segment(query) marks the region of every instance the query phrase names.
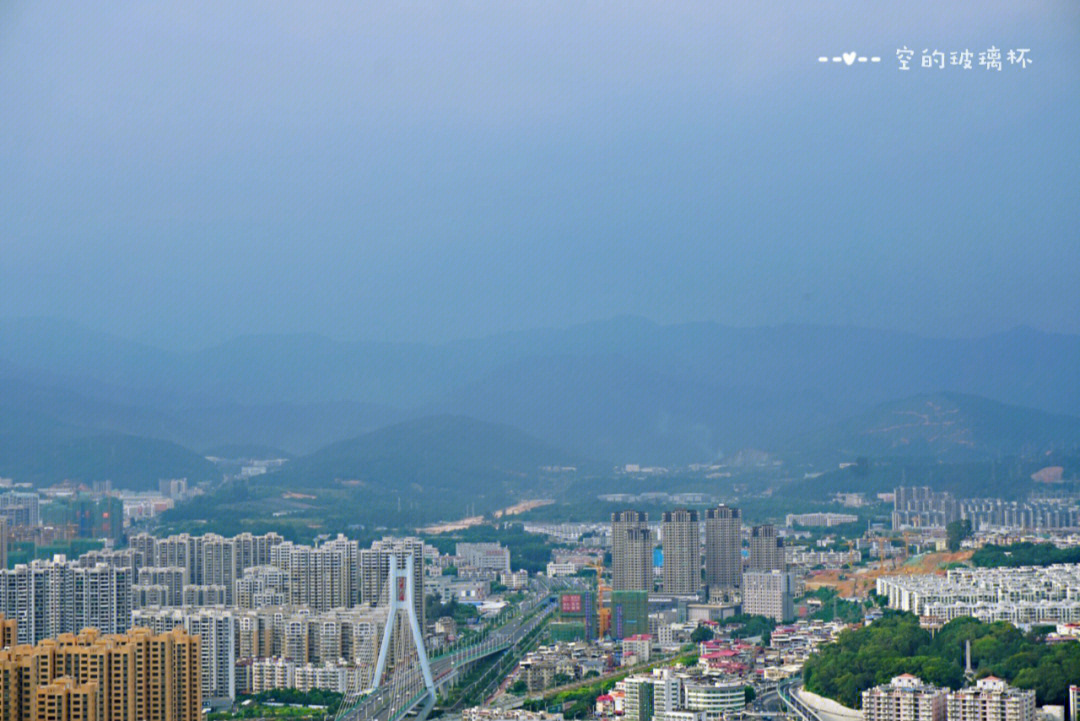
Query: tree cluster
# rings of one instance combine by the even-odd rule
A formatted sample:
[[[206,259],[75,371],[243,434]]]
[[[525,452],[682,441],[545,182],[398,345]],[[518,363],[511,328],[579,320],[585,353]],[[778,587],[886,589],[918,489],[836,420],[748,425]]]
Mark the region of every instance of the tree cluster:
[[[471,619],[479,617],[479,613],[475,607],[468,604],[462,604],[453,599],[448,603],[441,603],[439,596],[429,595],[425,597],[425,618],[432,620],[444,617],[452,617],[460,628]]]
[[[948,549],[953,552],[960,550],[961,542],[970,536],[972,532],[971,520],[966,519],[949,522],[946,528]]]
[[[958,689],[964,682],[964,649],[966,641],[971,640],[972,663],[976,677],[995,675],[1018,687],[1036,690],[1038,704],[1064,704],[1070,680],[1080,679],[1080,643],[1046,644],[1037,633],[1025,634],[1007,622],[987,624],[971,618],[958,618],[947,624],[934,636],[920,627],[916,616],[890,612],[870,626],[842,632],[837,641],[821,648],[803,667],[806,689],[852,708],[861,707],[861,691],[876,685],[887,683],[896,675],[910,673],[933,685]]]
[[[757,615],[739,614],[720,621],[721,626],[738,625],[728,635],[734,639],[748,638],[761,636],[764,644],[768,645],[772,631],[776,626],[776,621],[769,617]]]
[[[1080,563],[1080,547],[1063,548],[1059,549],[1052,544],[1023,542],[1005,546],[987,545],[975,551],[971,560],[976,566],[987,567],[1047,566],[1060,563]]]

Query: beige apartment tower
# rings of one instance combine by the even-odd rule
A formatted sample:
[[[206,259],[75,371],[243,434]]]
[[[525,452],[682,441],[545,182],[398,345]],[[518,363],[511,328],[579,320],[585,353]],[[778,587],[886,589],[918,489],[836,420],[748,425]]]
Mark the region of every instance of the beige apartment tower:
[[[96,721],[96,694],[97,688],[95,684],[77,684],[70,678],[64,677],[38,687],[36,691],[33,709],[33,720],[38,721]]]
[[[630,591],[637,590],[651,592],[653,588],[653,572],[652,555],[654,543],[653,535],[648,526],[647,514],[639,511],[627,510],[612,514],[612,586],[614,591]]]
[[[0,649],[5,649],[18,644],[18,634],[17,619],[6,619],[4,614],[0,613]]]
[[[741,538],[741,511],[737,508],[722,504],[717,507],[706,510],[705,523],[705,583],[711,588],[733,589],[740,585],[742,573]]]
[[[695,510],[678,509],[663,513],[662,520],[663,562],[663,589],[666,594],[689,595],[697,594],[701,586],[701,563],[700,548],[701,540],[698,514]]]
[[[156,635],[145,629],[135,629],[126,634],[103,636],[93,629],[86,629],[79,634],[62,634],[55,640],[43,640],[35,646],[19,645],[0,651],[0,721],[41,719],[60,721],[140,721],[145,718],[160,721],[197,721],[201,718],[199,638],[179,629]]]

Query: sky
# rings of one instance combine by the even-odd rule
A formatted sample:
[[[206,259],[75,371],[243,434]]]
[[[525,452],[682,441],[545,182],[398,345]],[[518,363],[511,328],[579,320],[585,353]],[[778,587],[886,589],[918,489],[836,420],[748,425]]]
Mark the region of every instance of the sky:
[[[740,326],[798,323],[865,326],[950,336],[992,333],[1020,325],[1080,334],[1080,3],[1070,0],[786,0],[626,2],[577,0],[461,2],[35,2],[0,2],[0,318],[46,316],[173,348],[204,345],[247,333],[312,332],[343,339],[442,340],[636,314],[663,323],[710,321]],[[1030,48],[1028,68],[919,68],[921,50],[980,50]],[[819,63],[816,58],[850,52],[882,57],[881,63]],[[916,51],[912,71],[899,71],[895,51],[904,45]]]

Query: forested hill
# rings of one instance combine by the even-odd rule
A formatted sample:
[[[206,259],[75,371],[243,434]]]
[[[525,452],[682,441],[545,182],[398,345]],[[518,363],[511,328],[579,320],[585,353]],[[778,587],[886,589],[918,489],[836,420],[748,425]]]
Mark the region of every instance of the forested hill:
[[[971,618],[958,618],[947,624],[933,636],[919,625],[918,618],[911,614],[887,612],[886,616],[868,626],[842,632],[838,640],[820,648],[804,667],[805,686],[810,691],[834,700],[851,708],[861,708],[861,691],[888,682],[897,675],[910,673],[933,685],[957,689],[964,683],[964,641],[971,640],[973,667],[977,676],[995,675],[1020,688],[1036,689],[1038,705],[1065,703],[1069,684],[1080,677],[1080,643],[1047,644],[1037,635],[1025,634],[1007,622],[987,624]]]
[[[996,402],[983,397],[951,392],[943,392],[888,402],[824,428],[802,434],[789,444],[788,456],[837,457],[849,460],[859,456],[924,458],[936,461],[957,462],[1015,457],[1036,458],[1051,452],[1074,452],[1080,449],[1080,417],[1049,413],[1027,407]]]
[[[277,472],[267,475],[265,483],[294,488],[323,487],[339,482],[354,481],[373,494],[396,492],[426,494],[431,498],[500,496],[509,499],[528,494],[546,466],[570,466],[583,469],[590,463],[581,457],[550,446],[513,427],[485,422],[462,416],[441,415],[409,421],[377,430],[356,438],[336,443],[311,454],[294,459]]]

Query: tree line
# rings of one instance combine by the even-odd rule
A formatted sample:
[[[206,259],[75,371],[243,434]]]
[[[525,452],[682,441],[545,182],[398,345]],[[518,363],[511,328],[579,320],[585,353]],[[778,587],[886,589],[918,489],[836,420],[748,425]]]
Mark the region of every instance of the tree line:
[[[1049,543],[1036,543],[1024,542],[1005,546],[987,545],[975,551],[971,559],[974,565],[981,567],[1045,566],[1062,563],[1080,563],[1080,547],[1058,548]]]

